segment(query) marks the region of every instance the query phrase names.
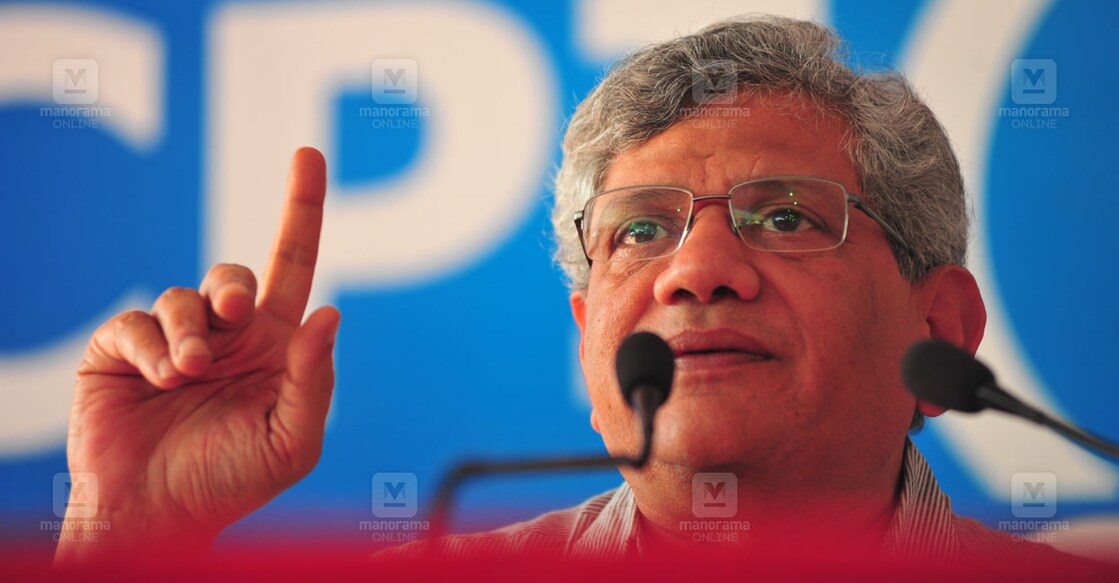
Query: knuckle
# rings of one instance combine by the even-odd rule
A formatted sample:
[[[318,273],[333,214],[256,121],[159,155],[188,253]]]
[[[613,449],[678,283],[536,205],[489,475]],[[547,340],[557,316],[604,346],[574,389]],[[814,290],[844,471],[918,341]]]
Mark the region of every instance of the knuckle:
[[[255,289],[256,283],[256,279],[254,273],[248,268],[240,264],[228,263],[219,263],[213,267],[207,277],[207,278],[212,289],[215,284],[238,283],[242,284],[251,289]]]
[[[281,241],[276,248],[276,254],[282,259],[299,266],[314,267],[316,262],[318,249],[317,243],[308,243],[292,241]]]
[[[117,315],[114,319],[114,328],[116,333],[121,334],[147,325],[151,319],[150,315],[140,310],[130,310]]]
[[[161,316],[160,321],[168,336],[196,332],[202,328],[201,323],[201,319],[192,312],[181,310],[173,310]]]
[[[116,327],[114,336],[116,345],[125,353],[135,355],[146,354],[158,349],[162,340],[159,336],[158,330],[154,325],[153,318],[148,314],[138,310],[133,310],[119,315],[116,320]]]
[[[216,263],[211,269],[208,275],[213,278],[222,279],[232,277],[236,277],[237,273],[242,266],[231,263]]]
[[[152,315],[169,334],[177,330],[197,328],[204,319],[205,311],[201,296],[195,289],[175,287],[166,290],[156,302]]]
[[[152,357],[164,352],[163,348],[166,344],[164,340],[156,334],[152,333],[143,333],[126,339],[127,344],[131,347],[133,353],[138,357],[145,356]]]
[[[157,310],[170,304],[179,304],[184,302],[188,302],[199,297],[198,292],[194,289],[182,287],[171,287],[163,292],[156,302],[156,308]]]

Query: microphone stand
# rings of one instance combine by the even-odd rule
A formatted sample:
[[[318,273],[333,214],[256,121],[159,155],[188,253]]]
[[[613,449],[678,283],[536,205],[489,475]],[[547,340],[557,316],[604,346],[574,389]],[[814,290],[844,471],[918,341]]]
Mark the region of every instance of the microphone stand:
[[[664,401],[663,391],[650,386],[640,386],[633,390],[633,405],[641,421],[643,430],[643,442],[641,451],[637,457],[615,456],[585,456],[505,461],[468,461],[457,464],[441,481],[434,502],[427,539],[434,540],[441,538],[446,532],[446,526],[452,516],[454,496],[459,487],[468,480],[481,475],[524,473],[564,470],[613,468],[623,466],[641,468],[648,462],[652,447],[654,410]]]
[[[944,408],[970,414],[990,408],[1034,422],[1055,432],[1095,454],[1119,460],[1119,444],[1092,434],[1074,425],[1051,416],[1035,407],[1020,400],[996,383],[993,373],[971,353],[950,343],[939,340],[924,340],[911,346],[902,360],[901,373],[908,390],[917,398]]]
[[[1119,445],[1114,444],[1072,425],[1051,416],[1015,398],[999,388],[993,388],[985,385],[978,388],[976,395],[979,400],[986,403],[992,408],[1035,422],[1056,432],[1083,447],[1098,454],[1103,453],[1119,460]]]

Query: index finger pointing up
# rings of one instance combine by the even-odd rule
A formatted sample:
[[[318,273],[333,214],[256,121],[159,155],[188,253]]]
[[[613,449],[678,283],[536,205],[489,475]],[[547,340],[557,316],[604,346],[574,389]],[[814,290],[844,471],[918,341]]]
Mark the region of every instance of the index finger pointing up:
[[[296,325],[301,322],[311,289],[321,230],[326,184],[326,165],[322,154],[314,148],[306,147],[299,149],[293,156],[279,229],[264,274],[260,304],[260,308]]]

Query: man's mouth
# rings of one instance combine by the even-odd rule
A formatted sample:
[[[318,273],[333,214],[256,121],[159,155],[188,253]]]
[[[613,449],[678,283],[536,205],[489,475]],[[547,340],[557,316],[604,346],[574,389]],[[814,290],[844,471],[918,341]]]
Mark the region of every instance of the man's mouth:
[[[691,330],[680,333],[669,338],[668,343],[672,349],[678,368],[685,370],[690,368],[714,366],[721,366],[769,361],[775,358],[773,352],[762,342],[750,336],[733,330],[723,329],[702,331]]]

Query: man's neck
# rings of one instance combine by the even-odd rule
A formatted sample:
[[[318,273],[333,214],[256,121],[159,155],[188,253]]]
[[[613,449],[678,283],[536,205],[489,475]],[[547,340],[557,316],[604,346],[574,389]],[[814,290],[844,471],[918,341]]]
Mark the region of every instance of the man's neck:
[[[893,518],[901,483],[903,447],[899,447],[885,464],[870,464],[870,469],[834,464],[815,467],[812,472],[744,467],[708,469],[698,469],[655,463],[640,472],[628,472],[626,478],[634,491],[639,513],[641,539],[646,551],[710,552],[745,557],[789,552],[793,547],[800,551],[815,550],[820,554],[877,553]]]

